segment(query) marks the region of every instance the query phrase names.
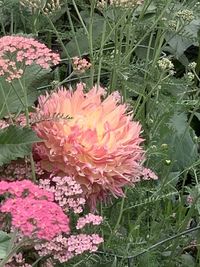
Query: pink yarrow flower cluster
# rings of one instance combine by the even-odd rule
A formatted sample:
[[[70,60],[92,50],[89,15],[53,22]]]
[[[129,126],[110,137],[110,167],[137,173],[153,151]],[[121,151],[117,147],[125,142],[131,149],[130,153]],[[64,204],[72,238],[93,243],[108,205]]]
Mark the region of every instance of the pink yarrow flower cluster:
[[[27,179],[31,179],[32,175],[31,166],[30,162],[27,160],[21,159],[19,160],[13,161],[11,162],[7,165],[0,166],[0,176],[2,180],[11,181],[20,180],[24,180],[26,176]],[[38,178],[44,175],[44,172],[40,165],[40,162],[35,162],[35,172]]]
[[[79,218],[77,222],[76,229],[81,229],[87,225],[88,224],[96,225],[100,225],[102,223],[103,219],[101,216],[95,215],[91,213],[88,214],[83,217]]]
[[[22,253],[18,253],[14,255],[5,266],[6,267],[17,267],[15,266],[22,267],[31,267],[32,265],[25,262],[25,258],[23,257]]]
[[[31,182],[27,180],[12,182],[0,182],[0,194],[4,194],[9,193],[12,197],[5,200],[5,201],[1,206],[0,211],[4,213],[10,213],[12,218],[12,226],[20,230],[23,235],[33,238],[43,239],[50,240],[63,232],[68,233],[69,231],[69,219],[63,212],[61,208],[57,204],[53,202],[54,198],[52,193],[38,187]]]
[[[54,260],[62,262],[66,262],[77,255],[81,254],[85,252],[92,252],[97,250],[99,245],[104,240],[97,234],[86,234],[85,232],[88,228],[84,230],[84,234],[81,233],[79,234],[80,231],[76,231],[76,233],[64,234],[59,235],[54,238],[48,242],[42,244],[38,244],[34,247],[38,252],[40,256],[51,256]],[[80,186],[73,177],[66,176],[62,177],[57,176],[53,176],[48,179],[40,180],[40,186],[50,192],[55,193],[55,200],[62,208],[65,212],[69,212],[73,218],[73,212],[76,214],[82,212],[85,203],[85,199],[79,196],[83,193]],[[86,225],[90,226],[96,226],[101,224],[103,220],[101,216],[90,213],[79,218],[76,222],[75,229],[82,230]],[[77,214],[75,217],[77,218]]]
[[[83,59],[78,57],[74,57],[72,60],[74,70],[81,73],[85,72],[85,71],[91,67],[91,63],[89,62],[84,58]]]
[[[27,196],[38,200],[43,199],[45,199],[49,201],[53,201],[54,199],[54,197],[52,193],[45,190],[32,183],[31,181],[27,180],[22,180],[24,181],[19,181],[11,182],[1,181],[0,184],[0,195],[7,193],[9,193],[13,196],[18,198],[22,198]]]
[[[120,104],[119,94],[114,93],[105,98],[105,90],[100,87],[94,87],[87,93],[84,92],[84,84],[80,83],[74,92],[63,88],[58,89],[58,91],[39,98],[39,104],[36,110],[36,122],[33,128],[40,138],[45,141],[35,145],[35,151],[41,163],[42,168],[50,172],[56,168],[66,175],[74,178],[81,186],[86,197],[92,208],[95,208],[97,199],[105,199],[109,192],[116,196],[123,196],[123,187],[126,185],[133,185],[143,179],[143,173],[144,151],[141,145],[143,140],[141,137],[141,125],[137,122],[133,120],[132,114],[127,114],[127,104]],[[60,115],[60,119],[55,121],[49,119],[56,114]],[[70,116],[71,119],[62,119],[61,116]]]
[[[82,197],[83,193],[81,186],[76,181],[73,177],[65,176],[63,177],[57,176],[54,177],[49,179],[41,179],[40,182],[40,186],[48,191],[53,193],[55,197],[55,200],[64,211],[67,212],[71,210],[75,213],[80,213],[83,211],[83,207],[85,204],[85,199]]]
[[[64,237],[63,235],[60,235],[54,238],[54,239],[47,243],[39,244],[36,245],[35,248],[38,252],[39,255],[42,256],[52,255],[54,260],[57,260],[62,263],[68,261],[74,257],[81,254],[85,252],[93,252],[97,250],[99,245],[103,242],[103,238],[102,238],[97,234],[87,235],[89,234],[81,234],[77,235],[72,235],[68,237]]]
[[[7,81],[10,82],[14,79],[19,79],[23,75],[25,67],[34,64],[38,65],[42,68],[46,69],[50,67],[50,65],[54,65],[60,63],[60,56],[56,53],[52,52],[47,46],[33,39],[34,38],[29,38],[21,36],[5,36],[0,39],[0,76],[5,76]]]

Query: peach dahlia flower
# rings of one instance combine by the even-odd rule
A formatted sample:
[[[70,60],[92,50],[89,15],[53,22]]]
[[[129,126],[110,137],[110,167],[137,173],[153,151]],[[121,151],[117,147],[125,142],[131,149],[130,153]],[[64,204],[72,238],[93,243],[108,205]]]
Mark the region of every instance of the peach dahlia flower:
[[[63,88],[49,95],[48,93],[44,96],[40,96],[34,128],[38,135],[44,142],[36,144],[35,150],[39,156],[41,161],[42,167],[48,171],[58,170],[66,174],[74,177],[81,185],[91,205],[94,207],[97,199],[103,199],[110,192],[115,196],[123,196],[122,188],[127,184],[132,185],[141,179],[143,169],[142,162],[144,159],[144,152],[140,145],[143,140],[140,136],[141,130],[141,124],[132,120],[132,116],[127,114],[127,105],[119,103],[119,98],[116,92],[104,98],[105,92],[103,88],[99,87],[93,87],[88,93],[84,93],[84,85],[80,83],[74,92]],[[70,119],[64,118],[68,116],[72,117]]]

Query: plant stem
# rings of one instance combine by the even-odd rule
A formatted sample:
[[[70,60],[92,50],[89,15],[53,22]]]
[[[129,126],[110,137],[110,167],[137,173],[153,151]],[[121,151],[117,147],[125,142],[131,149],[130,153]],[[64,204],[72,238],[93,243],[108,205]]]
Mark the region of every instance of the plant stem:
[[[30,127],[29,114],[28,106],[27,91],[25,85],[24,87],[21,81],[21,79],[19,79],[19,83],[21,87],[23,92],[24,92],[25,105],[25,109],[26,123],[27,127]],[[35,164],[33,158],[32,151],[29,156],[30,158],[31,167],[32,179],[35,183],[36,181],[35,166]]]

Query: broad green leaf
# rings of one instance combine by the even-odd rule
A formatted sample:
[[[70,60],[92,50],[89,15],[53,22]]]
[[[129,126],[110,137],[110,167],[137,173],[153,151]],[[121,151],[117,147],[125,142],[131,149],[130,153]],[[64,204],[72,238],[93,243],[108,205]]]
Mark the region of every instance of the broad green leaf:
[[[24,94],[23,90],[20,85],[19,81],[16,78],[12,83],[12,84],[7,82],[4,77],[0,77],[0,118],[2,118],[10,113],[14,113],[25,109],[23,105],[19,99],[19,97],[21,98],[23,103],[25,102]],[[37,91],[37,87],[42,86],[46,80],[48,76],[50,71],[48,70],[41,70],[41,68],[37,66],[31,66],[26,69],[22,78],[22,82],[25,86],[27,91],[28,106],[32,106],[37,98],[39,92]]]
[[[4,130],[0,130],[0,166],[6,163],[8,163],[12,160],[14,160],[18,158],[22,158],[26,155],[28,155],[31,151],[31,145],[35,142],[41,141],[40,140],[32,130],[28,128],[21,128],[14,126],[10,126],[7,128],[2,129]]]
[[[168,44],[170,49],[165,49],[165,51],[168,51],[175,55],[178,59],[179,58],[183,55],[184,51],[192,45],[194,45],[197,43],[198,33],[199,29],[200,31],[200,19],[196,19],[198,20],[194,20],[189,24],[184,27],[183,33],[181,36],[180,34],[168,33],[166,35],[166,40]]]
[[[2,259],[7,255],[7,251],[10,243],[10,239],[11,239],[9,235],[5,232],[0,230],[0,259]]]
[[[94,48],[98,48],[100,46],[102,35],[104,24],[104,18],[100,16],[97,14],[95,14],[94,19],[92,26],[92,40],[94,47]],[[76,31],[76,36],[77,42],[79,46],[79,51],[80,49],[81,54],[89,53],[89,48],[90,46],[87,34],[83,28],[81,28]],[[76,56],[78,55],[78,51],[77,46],[75,41],[75,37],[73,37],[71,41],[67,43],[66,48],[70,56]],[[87,29],[89,29],[89,25],[90,21],[88,20],[89,16],[89,14],[86,10],[85,12],[81,12],[81,14],[86,24]]]
[[[189,167],[197,160],[198,156],[198,152],[196,143],[193,141],[194,131],[190,128],[192,127],[188,126],[187,117],[186,113],[178,113],[176,112],[170,119],[168,123],[168,127],[172,130],[171,135],[168,131],[166,138],[165,136],[165,141],[168,145],[169,143],[171,160],[173,161],[175,169],[174,168],[175,171],[182,170],[188,167]]]

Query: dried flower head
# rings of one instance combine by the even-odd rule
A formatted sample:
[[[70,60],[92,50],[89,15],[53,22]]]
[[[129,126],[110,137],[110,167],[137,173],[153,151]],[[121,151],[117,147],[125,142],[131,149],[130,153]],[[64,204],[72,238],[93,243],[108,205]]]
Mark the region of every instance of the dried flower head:
[[[170,61],[171,60],[167,58],[163,58],[158,61],[158,65],[160,69],[165,71],[166,70],[173,70],[174,68],[174,64]]]
[[[42,68],[48,69],[51,65],[58,64],[60,60],[59,55],[53,52],[45,45],[37,41],[32,38],[28,38],[20,36],[5,36],[0,39],[0,76],[5,76],[7,81],[11,82],[14,79],[19,79],[23,75],[25,67],[34,64],[38,65]]]
[[[192,10],[184,9],[186,10],[181,10],[176,13],[176,17],[182,19],[184,22],[189,23],[194,19],[194,15]]]
[[[126,7],[135,7],[144,3],[144,0],[110,0],[109,3],[111,6]],[[108,5],[108,1],[104,0],[100,0],[102,1],[98,1],[97,5],[99,8],[103,8],[107,6]]]
[[[22,5],[26,7],[42,10],[43,10],[45,14],[50,14],[57,10],[61,8],[61,5],[60,0],[49,0],[45,1],[41,0],[20,0],[21,5]]]
[[[42,120],[34,125],[34,129],[40,138],[46,141],[36,144],[35,150],[40,158],[42,167],[48,171],[59,170],[76,179],[77,182],[81,184],[83,191],[94,208],[97,198],[102,199],[110,192],[116,196],[123,196],[122,186],[128,185],[132,185],[141,180],[142,172],[142,163],[144,159],[144,151],[140,145],[143,140],[140,136],[141,132],[141,124],[132,120],[132,115],[126,113],[128,107],[124,104],[119,104],[119,98],[112,94],[103,99],[106,91],[100,87],[93,87],[88,93],[84,93],[84,84],[78,84],[74,92],[61,87],[58,91],[39,98],[39,104],[36,111],[36,117]],[[69,115],[72,119],[49,120],[53,114]]]

